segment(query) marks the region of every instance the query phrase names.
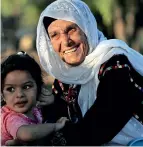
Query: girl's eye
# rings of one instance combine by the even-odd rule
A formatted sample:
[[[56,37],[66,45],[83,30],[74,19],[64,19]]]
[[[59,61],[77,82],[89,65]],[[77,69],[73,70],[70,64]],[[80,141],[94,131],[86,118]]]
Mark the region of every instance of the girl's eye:
[[[8,87],[6,90],[9,92],[14,92],[15,90],[15,88],[13,87]]]
[[[22,87],[24,88],[23,89],[27,90],[31,88],[33,86],[31,85],[26,85]]]

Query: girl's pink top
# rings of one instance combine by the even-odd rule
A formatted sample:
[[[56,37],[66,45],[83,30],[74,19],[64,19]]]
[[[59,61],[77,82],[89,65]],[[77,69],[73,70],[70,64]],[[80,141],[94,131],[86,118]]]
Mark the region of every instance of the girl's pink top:
[[[42,117],[41,110],[38,108],[37,107],[33,108],[33,115],[35,116],[35,120],[33,120],[30,118],[29,118],[25,115],[24,114],[15,112],[10,109],[6,106],[3,106],[1,109],[1,116],[2,114],[1,119],[2,117],[1,124],[1,145],[5,145],[5,142],[8,140],[16,139],[17,138],[16,135],[19,128],[20,127],[23,125],[36,124],[38,124],[42,123]]]

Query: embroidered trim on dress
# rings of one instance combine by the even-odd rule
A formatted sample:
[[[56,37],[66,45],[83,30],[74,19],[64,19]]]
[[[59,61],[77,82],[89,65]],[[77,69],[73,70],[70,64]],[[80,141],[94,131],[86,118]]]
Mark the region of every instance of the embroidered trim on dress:
[[[107,72],[113,69],[115,69],[128,68],[130,72],[130,70],[131,70],[129,66],[127,65],[129,64],[125,64],[121,65],[119,61],[117,61],[117,65],[108,67],[103,71],[104,68],[106,63],[102,65],[99,71],[99,76],[103,77]],[[130,80],[133,84],[134,82],[134,86],[143,92],[143,87],[140,86],[136,83],[135,82],[129,73]]]

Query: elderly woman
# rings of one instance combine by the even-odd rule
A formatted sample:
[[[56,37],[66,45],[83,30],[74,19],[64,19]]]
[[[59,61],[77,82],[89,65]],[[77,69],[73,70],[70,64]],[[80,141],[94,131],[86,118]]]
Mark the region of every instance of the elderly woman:
[[[55,95],[55,101],[56,113],[55,117],[66,116],[70,119],[71,123],[64,128],[62,133],[65,137],[64,145],[101,145],[105,144],[110,145],[126,145],[131,141],[137,138],[143,138],[143,103],[143,56],[134,50],[128,47],[127,44],[120,40],[115,39],[107,40],[97,27],[96,21],[88,6],[83,2],[79,0],[57,0],[48,6],[42,13],[40,17],[37,29],[37,49],[41,64],[46,71],[48,73],[55,77],[55,81],[53,87],[53,91]]]

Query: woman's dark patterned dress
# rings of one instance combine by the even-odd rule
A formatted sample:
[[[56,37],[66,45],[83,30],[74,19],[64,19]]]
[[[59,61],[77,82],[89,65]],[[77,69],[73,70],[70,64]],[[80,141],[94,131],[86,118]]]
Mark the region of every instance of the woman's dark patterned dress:
[[[54,123],[59,117],[66,116],[70,121],[62,130],[51,137],[51,141],[52,145],[101,145],[110,141],[116,136],[132,116],[142,123],[143,123],[143,77],[136,72],[128,60],[126,56],[122,55],[115,55],[106,62],[101,65],[98,77],[100,81],[97,91],[97,98],[95,102],[91,108],[87,112],[83,118],[80,109],[77,102],[78,96],[80,89],[81,85],[71,85],[65,84],[55,79],[53,86],[52,85],[53,92],[55,96],[55,103],[51,106],[43,109],[43,113],[45,120],[52,120]]]

